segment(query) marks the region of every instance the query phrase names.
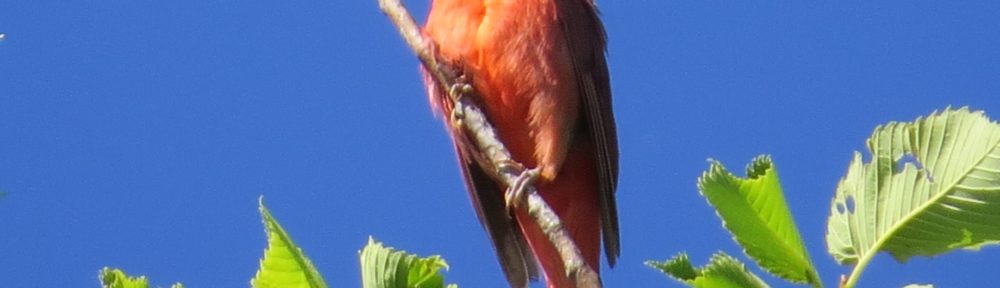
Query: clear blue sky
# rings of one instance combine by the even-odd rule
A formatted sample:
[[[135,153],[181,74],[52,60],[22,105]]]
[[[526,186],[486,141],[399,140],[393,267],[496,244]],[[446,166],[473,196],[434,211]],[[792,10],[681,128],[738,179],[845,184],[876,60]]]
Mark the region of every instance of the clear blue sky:
[[[502,287],[500,271],[465,193],[447,135],[428,107],[415,59],[372,0],[330,0],[322,1],[5,1],[0,10],[0,92],[0,190],[8,193],[0,202],[0,280],[7,287],[98,287],[96,271],[106,265],[145,275],[161,286],[180,280],[189,287],[247,287],[266,243],[256,206],[259,194],[334,287],[358,287],[357,253],[370,234],[392,246],[423,254],[441,254],[453,266],[446,279],[466,287]],[[677,286],[641,263],[687,250],[698,264],[720,249],[745,259],[694,185],[711,157],[738,171],[756,154],[772,154],[803,236],[824,280],[831,286],[847,268],[837,266],[825,251],[824,235],[830,199],[852,156],[879,122],[910,119],[950,105],[985,109],[995,120],[1000,114],[1000,1],[976,1],[694,1],[599,1],[610,38],[609,57],[621,147],[621,176],[618,194],[623,244],[622,257],[614,270],[602,269],[608,287]],[[960,252],[899,265],[883,254],[874,262],[860,283],[868,287],[897,287],[910,282],[932,282],[944,287],[994,286],[998,248],[975,253]],[[428,3],[411,0],[409,6],[422,19]]]

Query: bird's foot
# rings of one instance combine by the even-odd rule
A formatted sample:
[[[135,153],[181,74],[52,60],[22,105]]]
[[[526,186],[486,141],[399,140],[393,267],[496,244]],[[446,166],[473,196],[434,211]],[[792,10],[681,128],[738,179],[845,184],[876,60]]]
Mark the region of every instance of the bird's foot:
[[[519,207],[522,203],[526,202],[527,193],[529,188],[536,182],[540,174],[540,169],[536,168],[523,170],[514,180],[511,186],[509,186],[505,193],[505,203],[509,210]]]
[[[450,95],[457,99],[462,97],[465,95],[473,93],[474,89],[470,83],[469,85],[469,78],[463,74],[455,77],[454,81],[449,88]]]
[[[449,87],[449,95],[456,101],[453,101],[455,107],[451,108],[450,118],[452,122],[460,126],[463,122],[465,116],[464,111],[465,108],[459,100],[463,97],[474,92],[474,88],[468,83],[468,79],[465,75],[461,75],[455,78],[455,82]]]

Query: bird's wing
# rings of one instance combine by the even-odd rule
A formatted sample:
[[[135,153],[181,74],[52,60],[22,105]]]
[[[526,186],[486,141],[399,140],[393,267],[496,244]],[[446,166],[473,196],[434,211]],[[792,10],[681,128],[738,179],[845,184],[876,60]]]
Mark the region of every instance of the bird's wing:
[[[504,193],[500,189],[497,183],[457,146],[462,144],[456,143],[456,148],[467,188],[481,224],[488,233],[492,241],[499,260],[511,287],[527,287],[528,280],[537,280],[538,274],[538,269],[531,252],[516,221],[509,214],[503,197]]]
[[[606,49],[606,35],[603,26],[598,17],[598,11],[592,0],[557,0],[557,10],[566,42],[570,51],[578,86],[583,102],[581,114],[585,119],[586,129],[595,148],[597,169],[599,177],[599,194],[602,228],[602,235],[609,264],[613,266],[620,253],[619,232],[615,195],[618,173],[618,147],[616,129],[612,108],[610,81],[605,55]]]
[[[458,159],[469,195],[481,224],[489,235],[501,265],[510,287],[527,287],[529,281],[538,280],[538,266],[517,222],[510,214],[507,209],[504,194],[499,185],[476,161],[474,145],[461,127],[455,127],[446,120],[446,126],[450,131]],[[442,115],[450,115],[453,107],[445,91],[436,84],[422,67],[421,69],[432,105]]]

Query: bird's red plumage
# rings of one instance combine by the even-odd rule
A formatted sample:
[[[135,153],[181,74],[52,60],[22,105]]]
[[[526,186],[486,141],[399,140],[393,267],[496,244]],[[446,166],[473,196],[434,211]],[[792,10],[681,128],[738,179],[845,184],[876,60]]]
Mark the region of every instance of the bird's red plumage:
[[[423,32],[434,41],[441,57],[450,62],[459,63],[480,95],[486,113],[515,160],[529,167],[538,167],[541,173],[537,188],[544,199],[555,210],[591,268],[598,270],[602,228],[606,245],[613,243],[607,254],[612,262],[618,253],[617,219],[613,195],[617,174],[617,150],[604,55],[604,35],[591,0],[434,0]],[[478,169],[468,156],[467,145],[457,144],[461,165],[472,165],[463,168],[473,200],[484,226],[490,232],[500,256],[504,267],[512,286],[519,286],[522,277],[509,275],[513,273],[530,274],[530,263],[522,265],[504,249],[524,251],[516,242],[506,238],[501,230],[506,225],[513,227],[514,238],[523,237],[541,266],[550,287],[573,287],[565,275],[561,261],[552,245],[522,208],[512,214],[516,223],[498,219],[509,215],[485,215],[499,213],[489,207],[494,196],[480,193],[499,193],[506,187],[478,176]],[[443,108],[446,115],[448,105],[440,105],[445,98],[437,89],[430,89],[432,104]],[[454,128],[451,133],[462,133]]]

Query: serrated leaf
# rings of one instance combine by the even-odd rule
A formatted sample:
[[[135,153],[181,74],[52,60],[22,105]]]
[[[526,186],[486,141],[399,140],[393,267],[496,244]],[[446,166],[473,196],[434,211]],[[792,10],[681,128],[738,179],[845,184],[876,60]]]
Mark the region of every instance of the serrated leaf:
[[[145,288],[149,287],[148,280],[145,276],[132,277],[128,276],[125,272],[119,269],[113,269],[105,266],[103,269],[99,271],[99,278],[103,288]]]
[[[691,263],[687,254],[682,252],[676,256],[664,262],[654,261],[647,261],[645,265],[658,269],[662,272],[675,279],[681,281],[687,281],[695,279],[699,276],[699,272]]]
[[[900,262],[914,256],[932,256],[959,248],[977,248],[1000,240],[1000,126],[985,117],[981,111],[971,112],[966,108],[956,110],[949,108],[906,123],[893,122],[877,127],[867,143],[872,156],[870,163],[865,163],[860,152],[856,152],[847,172],[838,185],[835,197],[832,202],[827,235],[828,250],[838,262],[843,264],[858,263],[859,272],[878,251],[886,251]]]
[[[148,280],[145,276],[132,277],[128,276],[125,272],[119,269],[114,269],[107,267],[105,267],[99,271],[99,278],[104,288],[145,288],[149,287]],[[171,286],[171,288],[183,288],[182,283],[176,283]]]
[[[747,178],[738,178],[726,170],[721,163],[713,161],[708,170],[699,179],[698,187],[702,194],[716,210],[724,225],[732,234],[735,240],[744,248],[744,252],[767,271],[792,282],[821,286],[821,281],[809,257],[784,198],[777,172],[770,158],[766,156],[759,156],[753,160],[747,169]]]
[[[724,288],[728,287],[739,288],[745,288],[770,287],[750,271],[738,260],[722,252],[718,252],[710,258],[710,263],[700,268],[693,267],[686,254],[682,253],[664,262],[654,261],[647,261],[646,265],[657,269],[670,277],[691,287],[706,288]]]
[[[263,196],[259,201],[259,207],[267,235],[268,245],[260,262],[260,267],[255,276],[251,281],[251,286],[256,288],[283,287],[296,287],[323,288],[327,287],[321,275],[298,246],[294,244],[291,238],[263,204]]]
[[[422,258],[412,254],[408,254],[404,251],[397,251],[390,247],[386,247],[370,237],[367,244],[360,252],[360,257],[362,276],[363,288],[439,288],[443,287],[458,288],[456,284],[444,285],[444,278],[440,271],[448,269],[447,263],[438,255]]]

